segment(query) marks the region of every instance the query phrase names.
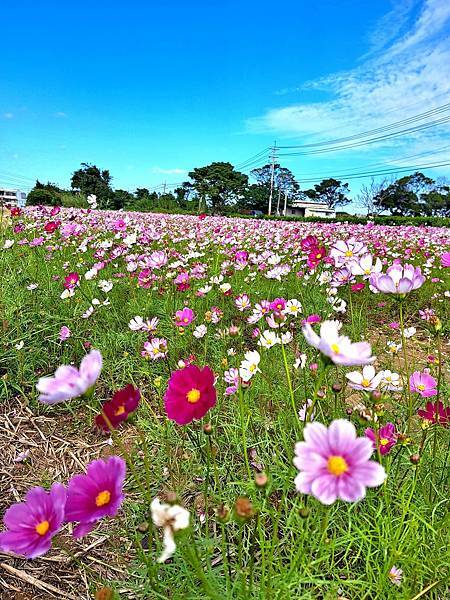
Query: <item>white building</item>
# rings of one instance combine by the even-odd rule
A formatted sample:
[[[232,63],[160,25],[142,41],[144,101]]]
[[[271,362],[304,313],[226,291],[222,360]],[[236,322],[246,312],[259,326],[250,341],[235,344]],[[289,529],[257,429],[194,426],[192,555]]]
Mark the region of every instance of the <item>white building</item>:
[[[4,205],[9,204],[7,205],[13,206],[24,207],[26,203],[26,199],[27,197],[26,193],[21,191],[22,190],[2,189],[0,187],[0,205]]]
[[[287,206],[285,216],[317,217],[326,218],[336,218],[336,211],[323,202],[310,201],[298,200],[294,200],[292,204]]]

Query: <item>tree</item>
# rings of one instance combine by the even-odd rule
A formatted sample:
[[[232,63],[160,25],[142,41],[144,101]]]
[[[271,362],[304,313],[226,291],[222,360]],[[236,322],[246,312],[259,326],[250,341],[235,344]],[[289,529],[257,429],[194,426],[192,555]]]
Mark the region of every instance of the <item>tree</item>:
[[[111,199],[112,209],[117,210],[124,208],[132,204],[135,200],[135,196],[131,193],[125,190],[117,189],[112,194]]]
[[[111,176],[108,170],[100,170],[97,166],[86,163],[82,163],[80,168],[73,173],[71,180],[71,187],[80,191],[87,196],[93,194],[97,196],[98,208],[110,208],[114,206],[113,191],[111,187]]]
[[[211,206],[213,212],[223,213],[226,207],[242,198],[243,194],[248,183],[248,176],[235,170],[232,164],[227,162],[214,162],[206,166],[198,168],[196,168],[188,174],[192,181],[191,187],[194,190],[199,201],[199,208],[203,204]]]
[[[47,205],[53,206],[61,204],[59,203],[60,198],[50,191],[46,189],[39,188],[35,188],[30,191],[27,196],[26,203],[28,206]]]
[[[376,182],[374,178],[372,178],[370,183],[362,185],[356,199],[359,205],[366,209],[367,216],[375,215],[380,212],[380,207],[375,205],[375,200],[376,196],[390,184],[386,178],[379,182]]]
[[[427,196],[433,189],[434,181],[418,171],[412,174],[402,177],[380,191],[374,198],[374,206],[383,211],[389,211],[391,214],[399,216],[418,216],[427,211],[427,204],[426,200]]]
[[[276,207],[282,203],[282,198],[285,194],[291,198],[296,196],[299,191],[299,185],[291,171],[276,162],[273,167],[273,201]],[[260,168],[254,169],[250,172],[250,176],[256,180],[258,184],[259,190],[252,186],[252,191],[255,195],[255,199],[258,206],[248,206],[248,208],[268,212],[268,207],[272,177],[272,164],[267,164]]]
[[[304,193],[307,197],[315,201],[325,202],[329,208],[334,208],[345,205],[352,201],[345,195],[349,193],[349,188],[347,183],[343,184],[341,181],[331,178],[322,180],[322,181],[314,186],[314,189],[306,190]]]

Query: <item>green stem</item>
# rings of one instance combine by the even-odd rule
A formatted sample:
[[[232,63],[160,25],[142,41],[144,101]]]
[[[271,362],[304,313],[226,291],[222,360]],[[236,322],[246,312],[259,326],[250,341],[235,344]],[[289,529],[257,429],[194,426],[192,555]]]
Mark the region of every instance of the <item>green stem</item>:
[[[285,370],[290,396],[292,408],[296,418],[296,422],[301,422],[296,408],[293,388],[286,354],[285,347],[283,343],[281,343],[282,354]]]
[[[252,477],[251,473],[248,456],[247,447],[246,428],[245,415],[245,410],[243,394],[242,386],[239,384],[239,404],[240,410],[241,432],[244,457],[248,478],[250,481]]]
[[[406,339],[404,333],[404,327],[403,304],[403,299],[400,299],[399,308],[399,314],[401,333],[402,346],[404,362],[405,378],[405,382],[408,398],[408,426],[407,430],[409,434],[412,423],[413,409],[413,400],[409,385],[409,370],[407,353],[406,346]]]

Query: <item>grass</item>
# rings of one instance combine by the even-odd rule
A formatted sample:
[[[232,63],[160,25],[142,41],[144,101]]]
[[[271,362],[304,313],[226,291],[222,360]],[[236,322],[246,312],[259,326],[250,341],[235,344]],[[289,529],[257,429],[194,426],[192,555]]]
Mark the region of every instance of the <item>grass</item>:
[[[92,593],[105,584],[119,597],[194,599],[211,598],[324,599],[445,598],[448,587],[448,430],[438,424],[424,431],[415,411],[427,401],[413,395],[413,419],[409,419],[408,391],[384,395],[374,408],[371,397],[345,387],[345,373],[352,369],[325,366],[301,334],[301,319],[311,314],[340,319],[351,340],[369,339],[378,358],[375,368],[397,370],[403,377],[429,366],[435,376],[438,368],[426,361],[442,347],[440,398],[445,404],[448,397],[445,292],[449,281],[437,258],[449,236],[446,230],[378,227],[370,230],[358,225],[289,224],[209,219],[202,223],[194,217],[128,215],[127,233],[155,229],[161,237],[128,247],[121,256],[110,255],[119,244],[111,230],[117,215],[105,213],[96,222],[75,210],[58,216],[66,224],[71,213],[87,230],[80,236],[49,235],[43,246],[18,245],[19,239],[39,237],[48,218],[35,211],[25,217],[26,231],[14,234],[9,223],[0,230],[0,249],[7,239],[15,239],[14,247],[0,251],[1,315],[0,399],[6,404],[28,405],[33,414],[70,420],[66,434],[99,442],[105,438],[91,427],[101,402],[130,382],[142,389],[140,409],[116,432],[122,443],[104,451],[122,454],[123,444],[131,457],[139,482],[128,472],[125,502],[118,518],[102,522],[101,533],[107,532],[110,552],[123,574],[93,571],[88,559],[77,562],[77,572],[85,571]],[[354,407],[356,400],[377,413],[381,425],[391,420],[405,436],[382,461],[389,476],[381,487],[368,490],[365,500],[350,504],[338,501],[329,508],[295,490],[294,444],[303,438],[297,411],[319,388],[315,419],[328,425],[334,417],[351,419],[361,436],[368,424]],[[386,339],[400,341],[400,332],[388,328],[388,322],[398,321],[398,303],[389,296],[374,295],[367,287],[358,294],[338,287],[338,296],[348,302],[346,313],[333,313],[326,284],[319,281],[320,273],[331,271],[323,263],[310,275],[295,240],[312,233],[329,243],[357,234],[374,250],[374,243],[383,238],[383,247],[375,250],[390,264],[396,256],[404,257],[406,248],[414,248],[413,262],[427,271],[427,283],[404,300],[404,325],[418,328],[414,337],[406,342],[406,358],[386,352]],[[261,350],[261,372],[239,394],[224,397],[223,371],[239,365],[245,350],[258,348],[245,314],[237,311],[233,298],[247,292],[252,302],[279,297],[299,299],[304,313],[292,322],[293,342]],[[163,398],[170,373],[191,354],[217,374],[218,405],[201,421],[182,427],[166,419]],[[38,402],[35,385],[39,376],[50,374],[61,364],[78,364],[86,352],[86,342],[102,351],[104,366],[94,397],[47,407]],[[162,566],[155,562],[161,548],[161,532],[141,525],[150,522],[149,503],[154,496],[165,497],[172,491],[190,511],[192,527],[178,535],[175,558]],[[152,288],[142,289],[126,269],[125,258],[131,254],[149,254],[156,249],[179,253],[170,259],[181,264],[163,269],[161,277]],[[156,336],[167,338],[170,350],[165,361],[145,361],[140,354],[146,334],[129,331],[128,321],[136,315],[160,318]],[[280,280],[267,279],[256,263],[241,270],[234,269],[232,248],[278,255],[292,270]],[[108,263],[93,281],[82,278],[73,298],[61,301],[62,279],[72,270],[84,274],[100,257]],[[191,279],[191,289],[177,292],[170,272],[191,271],[197,261],[205,265],[206,279]],[[173,325],[173,315],[186,304],[195,311],[196,322],[181,336]],[[30,457],[29,484],[49,483],[48,466]],[[202,298],[194,293],[220,272],[233,289],[229,297],[216,285]],[[433,308],[444,323],[438,337],[418,315],[419,308]],[[241,523],[232,516],[234,504],[239,497],[250,498],[254,515]],[[405,572],[399,587],[392,584],[387,574],[394,564]],[[196,340],[191,331],[204,321],[209,329],[205,338]],[[109,304],[96,306],[91,318],[81,318],[95,297]],[[210,323],[208,313],[215,305],[224,313],[219,323]],[[5,486],[0,503],[3,510],[16,499]],[[254,476],[261,470],[269,476],[266,487],[257,487]],[[73,333],[65,343],[59,342],[58,331],[65,324]],[[111,291],[104,294],[97,285],[101,278],[115,283]],[[307,354],[307,366],[297,370],[292,365],[301,353]],[[225,523],[216,515],[222,506],[230,507],[231,516]],[[233,324],[240,328],[235,338],[225,331]],[[203,432],[204,423],[212,424],[211,436]],[[409,457],[419,453],[420,461],[414,465]],[[331,387],[338,382],[343,389],[335,394]],[[317,373],[307,367],[316,361]],[[426,251],[433,256],[428,267]]]

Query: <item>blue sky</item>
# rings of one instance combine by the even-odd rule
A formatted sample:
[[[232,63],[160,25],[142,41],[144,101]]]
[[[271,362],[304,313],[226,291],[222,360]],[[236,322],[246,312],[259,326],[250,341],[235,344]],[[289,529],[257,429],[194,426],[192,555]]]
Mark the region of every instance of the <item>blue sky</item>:
[[[450,3],[446,0],[372,0],[270,1],[114,2],[43,2],[9,2],[3,6],[0,63],[0,184],[28,186],[35,177],[68,186],[71,172],[82,162],[90,162],[111,170],[115,187],[128,189],[182,181],[190,169],[219,159],[239,164],[276,141],[280,145],[300,145],[350,135],[392,123],[450,102]],[[281,162],[302,179],[320,179],[325,176],[450,160],[450,124],[445,125],[371,145],[321,155],[285,156]],[[428,172],[436,176],[448,173],[448,166]],[[350,187],[355,194],[362,180],[355,180]]]

